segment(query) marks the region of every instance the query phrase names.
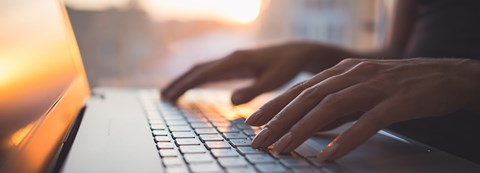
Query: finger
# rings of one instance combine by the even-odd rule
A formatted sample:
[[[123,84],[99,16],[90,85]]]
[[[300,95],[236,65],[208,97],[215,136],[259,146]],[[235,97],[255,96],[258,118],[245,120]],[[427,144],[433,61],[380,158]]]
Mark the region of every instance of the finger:
[[[377,133],[378,131],[396,121],[387,118],[383,115],[387,114],[391,117],[396,117],[401,114],[402,111],[395,107],[396,103],[393,99],[390,99],[384,102],[383,102],[364,114],[354,125],[344,132],[337,137],[329,144],[319,153],[318,158],[321,161],[332,161],[337,159],[343,156],[351,151]]]
[[[236,105],[242,104],[247,102],[251,100],[261,94],[275,89],[286,83],[290,80],[297,75],[301,68],[301,64],[299,64],[294,66],[286,60],[284,62],[280,62],[276,65],[270,68],[255,81],[253,85],[240,89],[234,92],[231,99],[232,103]]]
[[[278,152],[287,153],[292,151],[300,145],[312,135],[320,129],[335,121],[346,117],[352,114],[369,110],[385,98],[385,94],[381,92],[377,92],[375,88],[368,87],[363,84],[358,84],[335,93],[330,94],[324,97],[320,97],[322,100],[317,106],[309,111],[302,119],[295,123],[291,129],[284,135],[289,138],[283,137],[278,141],[274,147]],[[299,104],[303,104],[300,101]]]
[[[230,73],[233,71],[242,71],[245,67],[247,57],[251,54],[240,52],[242,53],[237,52],[233,53],[227,57],[199,67],[195,69],[189,74],[186,75],[182,78],[172,84],[167,93],[165,93],[166,97],[172,100],[176,100],[188,90],[199,85],[216,79],[220,76]]]
[[[298,121],[305,115],[325,97],[330,94],[337,92],[354,84],[360,81],[359,80],[349,79],[342,75],[338,75],[327,79],[305,90],[299,95],[282,110],[270,121],[266,125],[264,130],[269,129],[270,133],[267,135],[257,135],[254,140],[262,141],[262,144],[257,146],[251,145],[258,148],[262,148],[266,147],[270,145],[277,140],[284,134]]]
[[[163,89],[162,93],[162,97],[169,99],[171,94],[172,95],[173,95],[172,90],[174,90],[174,88],[178,87],[179,83],[181,83],[186,80],[191,76],[198,73],[198,71],[199,71],[214,63],[218,61],[219,60],[214,60],[216,61],[212,61],[201,64],[196,65],[188,70],[188,71],[184,73],[179,77],[177,78],[166,87]]]
[[[353,113],[350,115],[343,117],[337,119],[327,125],[326,125],[317,131],[318,132],[322,132],[331,130],[336,128],[346,123],[352,122],[358,119],[363,113],[364,112],[355,112],[357,113]]]
[[[355,65],[362,61],[358,59],[348,59],[343,61],[331,68],[323,71],[306,81],[300,83],[294,86],[282,94],[271,100],[265,104],[261,107],[247,119],[245,123],[249,125],[259,126],[263,125],[269,121],[289,103],[298,96],[301,92],[310,87],[333,76],[339,75],[339,74],[343,73]]]

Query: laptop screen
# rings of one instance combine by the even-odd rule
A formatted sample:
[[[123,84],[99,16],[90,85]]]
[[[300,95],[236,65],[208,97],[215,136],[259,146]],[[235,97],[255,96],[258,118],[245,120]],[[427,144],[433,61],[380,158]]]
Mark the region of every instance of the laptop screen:
[[[17,1],[0,1],[0,137],[1,145],[0,156],[5,155],[8,151],[21,146],[30,133],[39,129],[39,124],[45,121],[62,96],[83,71],[79,70],[78,61],[74,60],[79,57],[78,52],[72,51],[77,48],[70,29],[62,7],[58,1],[52,0],[45,1],[31,0],[19,0]]]

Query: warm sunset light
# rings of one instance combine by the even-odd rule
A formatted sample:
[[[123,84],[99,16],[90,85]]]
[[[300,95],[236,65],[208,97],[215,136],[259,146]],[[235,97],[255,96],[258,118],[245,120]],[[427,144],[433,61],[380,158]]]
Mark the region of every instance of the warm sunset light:
[[[25,137],[32,129],[34,126],[35,122],[33,123],[31,123],[23,128],[22,128],[17,131],[10,137],[10,141],[12,145],[18,146],[20,143]]]
[[[253,22],[258,16],[261,10],[262,0],[186,0],[172,1],[170,0],[144,0],[143,3],[145,10],[156,20],[164,21],[165,20],[219,20],[223,22],[242,24],[247,24]]]

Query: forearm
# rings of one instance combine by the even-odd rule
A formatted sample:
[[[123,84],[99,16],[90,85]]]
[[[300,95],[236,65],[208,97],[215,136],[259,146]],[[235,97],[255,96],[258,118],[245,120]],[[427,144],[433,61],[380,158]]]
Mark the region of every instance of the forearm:
[[[472,100],[469,102],[471,103],[468,108],[473,111],[479,113],[480,113],[480,61],[476,60],[467,60],[463,63],[465,63],[466,76],[467,74],[471,80],[470,85],[471,83]]]

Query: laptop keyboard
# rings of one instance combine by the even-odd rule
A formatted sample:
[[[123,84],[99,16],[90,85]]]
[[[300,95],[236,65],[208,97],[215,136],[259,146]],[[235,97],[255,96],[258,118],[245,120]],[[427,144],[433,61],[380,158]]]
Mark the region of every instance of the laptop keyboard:
[[[303,150],[298,150],[287,155],[281,155],[274,152],[271,148],[263,150],[255,149],[250,146],[252,140],[261,129],[260,127],[255,127],[244,125],[245,118],[232,118],[239,114],[245,113],[245,110],[239,109],[234,109],[230,106],[223,104],[226,100],[215,101],[213,97],[215,94],[204,93],[202,99],[180,103],[176,106],[158,99],[158,92],[150,91],[146,91],[141,93],[140,97],[152,132],[153,140],[156,144],[159,154],[162,159],[162,163],[166,170],[173,173],[182,172],[240,172],[244,173],[253,172],[322,172],[320,168],[321,164],[315,158],[315,153],[301,152]],[[204,98],[208,98],[210,103],[215,103],[207,105]]]

